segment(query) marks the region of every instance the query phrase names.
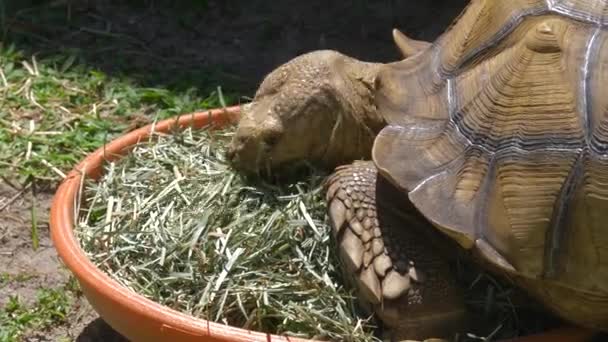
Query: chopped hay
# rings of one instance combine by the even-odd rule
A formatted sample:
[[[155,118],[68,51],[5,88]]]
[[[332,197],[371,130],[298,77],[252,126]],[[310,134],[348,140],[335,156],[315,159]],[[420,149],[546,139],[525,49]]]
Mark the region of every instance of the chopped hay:
[[[341,282],[336,250],[332,245],[330,228],[327,223],[321,183],[325,175],[312,170],[307,182],[302,181],[279,187],[258,182],[253,186],[229,167],[223,155],[233,130],[187,130],[179,133],[155,135],[148,141],[140,143],[127,157],[106,166],[104,176],[97,182],[87,182],[84,191],[85,206],[81,211],[76,232],[82,247],[92,262],[118,282],[134,291],[171,308],[202,318],[254,330],[294,336],[363,341],[374,341],[372,320],[357,317],[354,297]]]

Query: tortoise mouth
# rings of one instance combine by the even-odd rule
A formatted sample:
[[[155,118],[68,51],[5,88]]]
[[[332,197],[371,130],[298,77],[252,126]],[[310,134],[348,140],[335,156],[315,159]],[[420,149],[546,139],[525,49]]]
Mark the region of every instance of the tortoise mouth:
[[[235,170],[243,177],[251,182],[261,181],[273,184],[278,184],[310,179],[313,176],[327,176],[333,170],[318,163],[314,163],[305,159],[305,157],[295,158],[278,162],[274,162],[268,155],[268,153],[262,152],[257,155],[261,158],[243,158],[243,154],[237,149],[229,149],[226,153],[226,157],[231,168]]]
[[[298,175],[309,174],[312,172],[319,172],[332,171],[324,162],[322,158],[311,158],[315,151],[309,151],[303,154],[285,153],[279,143],[272,146],[254,137],[237,137],[235,136],[225,152],[225,157],[231,167],[243,175],[250,177],[255,177],[275,180],[278,179],[293,179],[298,177]]]
[[[266,153],[256,146],[251,146],[255,144],[249,143],[245,144],[233,140],[226,151],[225,156],[231,167],[239,172],[239,173],[249,175],[256,175],[262,172],[268,172],[275,168],[269,163],[271,159]]]

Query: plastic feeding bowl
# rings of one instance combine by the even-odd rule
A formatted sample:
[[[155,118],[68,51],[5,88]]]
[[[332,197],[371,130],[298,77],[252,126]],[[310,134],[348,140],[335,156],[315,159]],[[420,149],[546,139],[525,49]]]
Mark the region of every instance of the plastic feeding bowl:
[[[178,341],[311,341],[302,339],[256,332],[199,319],[171,309],[146,298],[122,286],[96,267],[87,257],[73,234],[75,214],[75,206],[83,178],[99,179],[103,171],[103,162],[110,160],[116,160],[128,153],[135,144],[149,137],[151,131],[166,132],[176,126],[200,128],[209,125],[219,127],[234,123],[239,117],[239,107],[231,107],[224,109],[217,109],[206,112],[183,115],[175,119],[170,119],[140,128],[120,137],[89,155],[72,170],[59,187],[54,197],[51,210],[50,221],[52,239],[60,257],[78,280],[84,294],[97,313],[114,329],[133,342]],[[566,328],[516,340],[521,342],[546,341],[585,341],[591,336],[590,332],[574,328]]]

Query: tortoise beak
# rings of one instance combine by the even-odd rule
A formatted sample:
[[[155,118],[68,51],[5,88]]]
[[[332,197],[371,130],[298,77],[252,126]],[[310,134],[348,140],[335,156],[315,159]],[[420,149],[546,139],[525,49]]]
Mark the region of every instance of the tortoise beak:
[[[226,158],[230,165],[236,169],[240,171],[245,171],[246,167],[242,157],[245,148],[244,143],[239,137],[235,136],[229,145],[225,153]]]
[[[258,173],[259,165],[261,160],[262,152],[259,145],[254,138],[236,134],[230,144],[225,154],[226,158],[232,167],[241,172],[250,173]]]

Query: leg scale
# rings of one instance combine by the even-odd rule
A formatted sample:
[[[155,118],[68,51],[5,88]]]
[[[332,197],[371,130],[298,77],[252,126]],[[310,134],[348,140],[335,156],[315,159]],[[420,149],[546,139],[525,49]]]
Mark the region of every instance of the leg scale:
[[[350,165],[339,167],[326,183],[329,215],[345,272],[352,280],[364,307],[373,311],[392,332],[395,339],[421,339],[437,337],[449,337],[465,328],[466,313],[461,293],[444,257],[440,255],[440,248],[430,236],[440,233],[417,212],[404,194],[379,175],[372,162],[356,162]]]

